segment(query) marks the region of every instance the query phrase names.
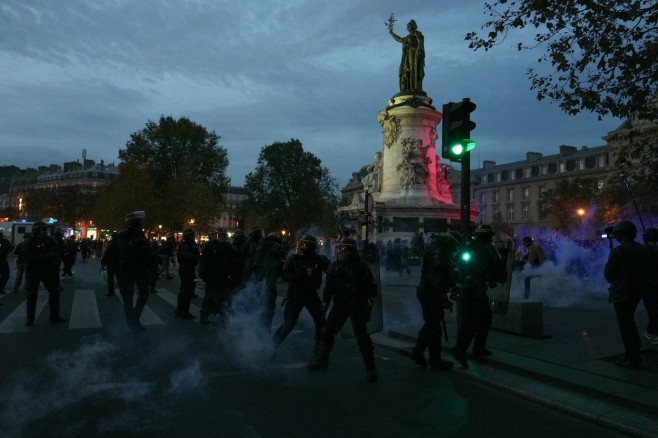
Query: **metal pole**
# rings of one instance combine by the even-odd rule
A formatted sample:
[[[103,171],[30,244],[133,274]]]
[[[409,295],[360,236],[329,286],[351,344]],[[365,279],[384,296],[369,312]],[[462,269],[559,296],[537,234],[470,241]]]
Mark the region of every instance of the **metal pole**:
[[[461,200],[460,223],[460,233],[463,235],[470,233],[470,150],[464,153],[461,162]]]

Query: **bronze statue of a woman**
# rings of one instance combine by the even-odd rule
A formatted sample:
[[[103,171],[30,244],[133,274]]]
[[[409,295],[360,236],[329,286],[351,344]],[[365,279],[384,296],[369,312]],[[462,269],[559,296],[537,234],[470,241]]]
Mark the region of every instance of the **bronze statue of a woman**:
[[[402,56],[399,71],[400,92],[407,92],[422,91],[422,81],[424,77],[424,60],[425,56],[424,47],[424,38],[421,32],[418,31],[416,22],[412,19],[407,26],[409,33],[406,37],[400,37],[393,32],[393,20],[391,15],[388,25],[390,34],[394,39],[402,44]]]

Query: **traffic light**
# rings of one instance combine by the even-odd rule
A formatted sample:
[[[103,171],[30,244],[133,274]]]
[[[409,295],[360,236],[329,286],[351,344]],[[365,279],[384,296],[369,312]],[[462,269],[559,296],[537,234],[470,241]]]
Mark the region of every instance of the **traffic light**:
[[[470,139],[470,131],[476,128],[476,124],[470,120],[470,113],[474,111],[477,106],[467,98],[463,98],[462,102],[450,102],[443,105],[442,147],[442,157],[459,163],[465,153],[475,148],[475,142]]]

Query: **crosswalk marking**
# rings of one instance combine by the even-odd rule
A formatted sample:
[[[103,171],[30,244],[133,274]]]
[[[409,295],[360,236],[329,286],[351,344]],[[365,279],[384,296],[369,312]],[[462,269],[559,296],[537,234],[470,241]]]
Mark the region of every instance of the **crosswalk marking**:
[[[146,305],[143,310],[142,314],[140,318],[140,322],[144,325],[158,325],[165,324],[163,320],[147,305]],[[123,299],[120,293],[115,295],[119,298],[123,306]],[[134,304],[138,296],[134,295],[133,298],[133,304]]]
[[[166,301],[175,308],[177,307],[177,299],[178,299],[177,295],[173,293],[166,289],[161,288],[157,288],[158,294],[160,297]],[[199,322],[200,318],[200,309],[197,305],[190,304],[190,313],[197,318],[193,321]]]
[[[33,327],[25,326],[26,318],[26,300],[23,300],[19,306],[0,324],[0,333],[21,333],[30,332]],[[36,312],[36,320],[38,318],[48,301],[48,293],[44,291],[42,291],[37,295]]]
[[[91,289],[79,289],[75,291],[73,300],[69,326],[70,329],[85,328],[93,328],[102,327],[96,298],[95,291]]]

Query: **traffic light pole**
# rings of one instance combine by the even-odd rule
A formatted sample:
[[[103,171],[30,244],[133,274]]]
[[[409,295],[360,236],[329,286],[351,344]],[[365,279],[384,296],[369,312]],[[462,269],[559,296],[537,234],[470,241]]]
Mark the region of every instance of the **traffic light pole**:
[[[466,151],[462,157],[461,162],[461,198],[460,221],[460,233],[463,235],[470,233],[470,151]]]

